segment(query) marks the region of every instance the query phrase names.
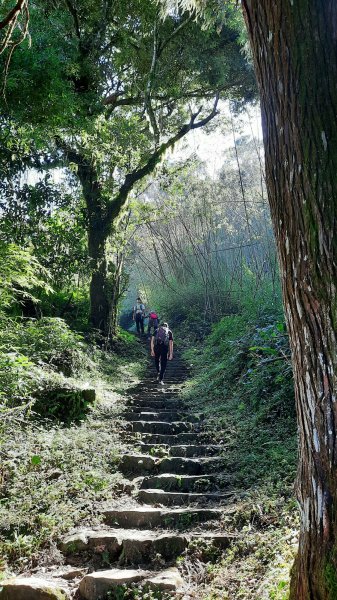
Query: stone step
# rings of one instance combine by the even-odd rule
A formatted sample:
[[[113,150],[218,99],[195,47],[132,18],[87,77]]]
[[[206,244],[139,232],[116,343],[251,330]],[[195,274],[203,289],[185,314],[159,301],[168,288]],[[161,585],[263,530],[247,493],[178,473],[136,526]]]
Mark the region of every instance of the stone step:
[[[181,388],[172,382],[164,381],[164,385],[157,382],[142,388],[136,392],[133,392],[132,395],[134,397],[139,397],[154,396],[158,397],[165,396],[170,396],[174,395],[176,398],[181,392]]]
[[[195,492],[199,493],[219,491],[229,486],[229,480],[216,474],[194,475],[178,475],[165,473],[157,476],[148,476],[144,477],[140,485],[140,489],[158,489],[166,491],[185,492]]]
[[[195,428],[194,424],[182,421],[173,422],[151,421],[128,421],[125,426],[125,430],[129,432],[142,433],[149,433],[165,435],[173,435],[191,431]]]
[[[162,445],[160,444],[148,444],[141,442],[138,443],[141,453],[149,453],[155,457],[157,453],[161,454],[164,449],[167,452],[169,456],[176,457],[195,458],[197,457],[214,456],[226,451],[226,447],[222,445],[207,445],[203,444],[199,445],[176,445],[170,446],[167,444]]]
[[[111,600],[122,596],[116,596],[121,589],[121,586],[128,586],[135,583],[143,581],[146,577],[150,576],[150,572],[137,569],[112,569],[94,572],[87,575],[80,581],[79,589],[80,597],[85,600],[97,600],[106,596],[110,592],[110,596]]]
[[[140,489],[137,495],[138,500],[144,504],[170,506],[187,506],[193,504],[197,504],[201,507],[210,503],[224,504],[231,495],[234,495],[229,492],[225,493],[194,493],[172,492],[165,492],[164,490],[150,489]]]
[[[54,581],[47,579],[43,579],[39,577],[13,577],[6,580],[1,580],[0,587],[0,600],[70,600],[70,593],[65,584],[61,585]]]
[[[193,423],[200,422],[201,418],[201,415],[192,415],[194,414],[187,415],[177,411],[170,411],[166,410],[158,412],[146,411],[142,409],[142,410],[132,412],[128,411],[124,412],[122,416],[125,420],[132,421],[142,421],[179,422],[186,422]]]
[[[141,393],[133,394],[130,400],[135,400],[143,402],[149,400],[149,401],[158,400],[156,401],[163,400],[171,400],[180,401],[180,393],[173,390],[165,389],[163,387],[159,387],[152,390],[146,390]]]
[[[180,555],[188,545],[189,539],[184,535],[173,532],[157,532],[148,530],[126,529],[112,529],[99,531],[91,530],[84,530],[65,538],[61,545],[61,551],[69,557],[84,553],[89,555],[93,554],[102,556],[102,560],[107,561],[107,556],[110,563],[119,562],[119,564],[132,565],[136,565],[144,563],[150,563],[159,553],[164,561],[169,561]]]
[[[196,432],[192,433],[183,433],[175,435],[155,434],[145,433],[139,434],[141,433],[126,432],[128,439],[132,439],[136,436],[137,440],[145,443],[152,444],[167,445],[171,446],[178,445],[184,445],[187,443],[191,442],[195,444],[197,440],[200,440],[200,443],[204,443],[207,441],[207,437],[205,433],[200,433]]]
[[[159,464],[157,466],[158,473],[166,473],[183,474],[196,475],[216,472],[218,473],[226,468],[226,459],[223,457],[214,456],[214,457],[191,458],[177,457],[166,457],[160,460]]]
[[[198,508],[194,509],[164,509],[142,506],[142,507],[130,509],[107,509],[102,512],[106,524],[116,527],[117,526],[127,528],[153,528],[157,527],[168,528],[178,527],[178,528],[194,526],[197,523],[221,519],[223,512],[219,509]]]
[[[156,573],[138,569],[137,570],[125,569],[114,569],[94,572],[85,576],[80,583],[79,590],[80,595],[83,600],[97,600],[104,597],[109,593],[110,600],[117,600],[121,598],[121,590],[122,586],[130,586],[133,584],[138,583],[147,587],[160,594],[163,592],[171,593],[176,592],[183,586],[183,580],[179,572],[175,567],[172,567]]]
[[[178,412],[176,411],[167,411],[153,412],[141,409],[136,411],[134,408],[134,412],[126,411],[122,415],[125,420],[134,421],[145,421],[143,420],[150,421],[179,421]]]
[[[131,473],[135,473],[139,475],[146,474],[151,471],[154,474],[166,473],[179,475],[180,474],[197,475],[215,472],[219,473],[220,470],[225,468],[227,460],[223,457],[208,457],[197,459],[178,457],[170,457],[158,458],[143,454],[130,454],[122,455],[120,462],[120,469],[124,474]]]
[[[143,381],[139,390],[141,392],[148,389],[149,390],[166,389],[162,388],[156,377],[147,381]],[[175,389],[180,391],[182,383],[181,379],[177,377],[177,378],[165,376],[164,379],[164,386],[170,386],[170,389]]]
[[[142,410],[154,410],[158,411],[162,409],[163,410],[172,410],[183,409],[183,404],[180,400],[176,399],[169,399],[147,400],[149,399],[141,400],[137,400],[133,399],[128,401],[127,401],[126,405],[129,410],[136,410],[139,408]]]
[[[158,459],[148,455],[130,454],[124,454],[121,458],[119,467],[122,473],[126,474],[131,473],[142,474],[155,471],[155,470]]]

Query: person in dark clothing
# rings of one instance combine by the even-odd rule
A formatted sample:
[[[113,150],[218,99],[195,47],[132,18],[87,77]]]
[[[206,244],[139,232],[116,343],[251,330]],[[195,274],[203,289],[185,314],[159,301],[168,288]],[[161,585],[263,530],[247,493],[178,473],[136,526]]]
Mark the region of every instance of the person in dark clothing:
[[[151,354],[155,359],[155,364],[157,372],[157,379],[162,386],[164,384],[163,379],[167,364],[167,360],[173,360],[173,336],[172,332],[169,328],[167,323],[164,323],[155,330],[153,335],[151,338]]]
[[[133,319],[136,323],[137,331],[139,333],[144,334],[144,325],[145,307],[140,298],[138,297],[135,305],[133,308]]]

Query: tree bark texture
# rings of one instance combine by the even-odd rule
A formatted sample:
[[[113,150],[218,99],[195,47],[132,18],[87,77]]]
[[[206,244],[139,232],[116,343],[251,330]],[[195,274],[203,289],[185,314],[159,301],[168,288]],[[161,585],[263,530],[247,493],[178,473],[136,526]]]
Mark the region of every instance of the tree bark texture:
[[[83,158],[78,161],[78,173],[87,207],[88,223],[88,249],[92,270],[90,286],[90,313],[89,320],[91,327],[100,331],[104,336],[108,335],[110,326],[109,322],[111,314],[110,308],[108,272],[108,267],[106,255],[106,245],[110,229],[106,227],[105,218],[105,209],[99,182],[94,169],[91,164]]]
[[[299,430],[299,461],[297,491],[301,509],[301,525],[298,556],[292,572],[291,600],[335,600],[337,596],[337,396],[337,316],[336,312],[337,256],[337,2],[330,0],[243,0],[243,8],[252,48],[258,82],[260,87],[268,192],[281,269],[283,296],[292,352]]]

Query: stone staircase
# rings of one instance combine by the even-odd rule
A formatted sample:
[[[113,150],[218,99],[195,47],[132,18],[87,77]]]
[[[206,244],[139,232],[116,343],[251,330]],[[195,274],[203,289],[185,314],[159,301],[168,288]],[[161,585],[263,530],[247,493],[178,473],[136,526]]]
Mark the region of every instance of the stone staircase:
[[[0,600],[61,600],[72,598],[87,600],[98,600],[105,597],[121,599],[125,589],[135,585],[157,591],[160,598],[170,595],[179,598],[189,598],[187,583],[176,565],[176,558],[187,553],[191,545],[201,543],[210,545],[219,551],[225,551],[233,541],[233,536],[221,530],[221,521],[225,507],[233,494],[230,489],[230,481],[226,474],[226,450],[224,446],[209,443],[208,435],[203,431],[203,416],[189,414],[179,396],[181,385],[188,375],[183,362],[177,358],[168,367],[165,386],[159,386],[154,379],[155,374],[150,367],[147,377],[131,391],[121,420],[122,434],[128,451],[120,458],[120,469],[129,483],[124,487],[130,492],[123,495],[116,506],[103,507],[104,526],[99,529],[83,529],[65,538],[60,547],[67,563],[67,567],[57,567],[35,577],[14,578],[0,585]]]

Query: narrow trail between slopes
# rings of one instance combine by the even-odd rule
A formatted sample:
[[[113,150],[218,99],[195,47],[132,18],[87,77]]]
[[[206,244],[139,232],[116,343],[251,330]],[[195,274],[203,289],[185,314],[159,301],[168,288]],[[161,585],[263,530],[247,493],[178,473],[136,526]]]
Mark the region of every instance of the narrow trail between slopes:
[[[189,414],[181,397],[181,389],[188,375],[187,369],[181,358],[177,357],[168,366],[164,387],[156,383],[154,366],[149,366],[143,381],[129,390],[124,411],[121,415],[122,435],[126,450],[120,458],[120,469],[127,480],[124,486],[125,493],[113,506],[103,507],[104,526],[80,530],[64,539],[60,548],[69,567],[68,584],[64,581],[68,576],[55,573],[50,595],[43,595],[39,584],[29,587],[29,578],[25,579],[27,595],[18,595],[18,585],[6,586],[3,591],[5,600],[57,600],[65,598],[96,600],[103,598],[141,598],[135,591],[135,586],[153,590],[153,598],[164,598],[168,595],[182,599],[197,598],[193,570],[193,556],[188,570],[184,559],[176,560],[182,556],[187,557],[191,547],[200,547],[198,563],[202,563],[205,546],[218,556],[229,547],[235,537],[223,530],[225,508],[233,494],[229,489],[230,481],[225,473],[226,464],[225,446],[210,444],[209,432],[204,431],[202,415]]]

